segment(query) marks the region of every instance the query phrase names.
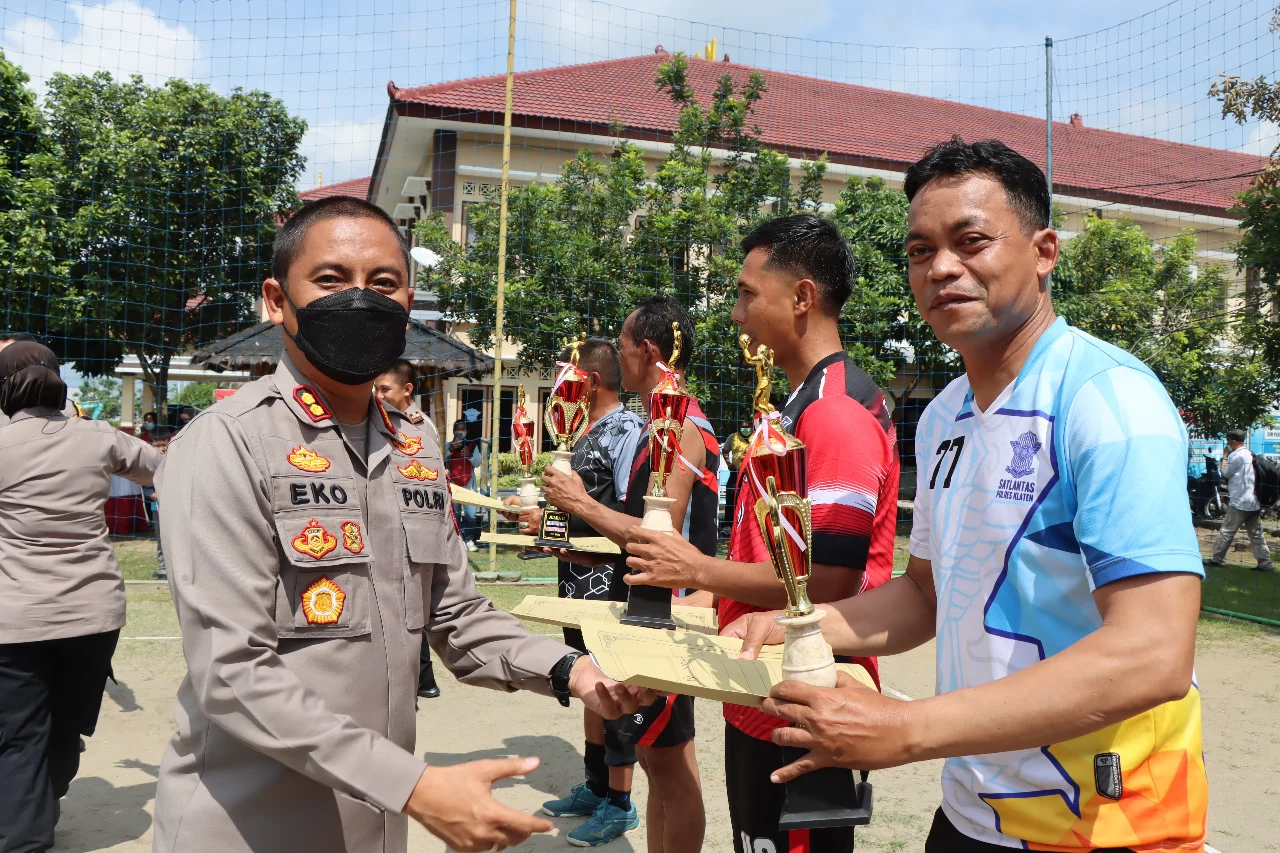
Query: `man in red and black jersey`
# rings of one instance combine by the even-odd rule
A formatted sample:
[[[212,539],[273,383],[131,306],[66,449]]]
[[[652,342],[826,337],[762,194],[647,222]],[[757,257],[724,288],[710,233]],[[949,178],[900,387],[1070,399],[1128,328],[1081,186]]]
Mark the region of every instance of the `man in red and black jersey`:
[[[807,590],[816,603],[838,600],[889,581],[892,570],[899,470],[894,432],[881,390],[845,353],[838,331],[839,312],[853,289],[855,259],[833,224],[808,214],[777,218],[760,226],[742,241],[745,259],[738,281],[738,299],[731,316],[754,343],[769,346],[794,390],[780,414],[782,425],[808,446],[807,480],[812,509],[813,569]],[[753,510],[761,491],[748,455],[740,473],[728,559],[717,559],[682,541],[636,529],[627,545],[632,572],[625,581],[675,588],[691,586],[717,594],[718,624],[724,628],[749,611],[785,607],[785,590],[777,580]],[[853,828],[784,832],[777,829],[785,789],[770,782],[770,773],[787,763],[771,732],[788,724],[755,708],[726,704],[726,777],[736,853],[798,853],[804,851],[840,853],[853,849]],[[879,683],[876,660],[858,659]]]
[[[650,849],[668,853],[695,853],[702,848],[705,818],[694,745],[695,730],[692,696],[667,696],[633,714],[605,724],[607,755],[611,771],[620,759],[618,745],[631,750],[630,762],[638,761],[650,779],[647,815]],[[694,345],[694,325],[679,303],[668,296],[656,295],[645,299],[624,322],[618,339],[623,388],[641,394],[646,401],[669,367],[679,375],[679,386],[684,390],[684,376]],[[667,495],[675,501],[670,510],[673,528],[702,553],[714,556],[717,548],[718,471],[719,445],[696,399],[691,399],[679,441],[682,460],[676,463],[665,483]],[[647,432],[638,443],[621,512],[590,497],[578,474],[567,475],[548,467],[543,476],[543,491],[548,501],[590,525],[595,530],[623,547],[644,513],[643,497],[653,484]],[[601,808],[587,824],[569,833],[571,844],[601,843],[626,827],[619,812]],[[577,790],[568,797],[545,805],[543,810],[568,815],[589,797]],[[627,601],[624,563],[618,562],[609,587],[609,600]],[[675,341],[672,323],[681,329],[682,346],[677,361],[670,363]],[[560,550],[555,553],[563,559],[590,560],[590,555]],[[619,799],[612,780],[606,797]],[[610,780],[625,777],[610,771]]]

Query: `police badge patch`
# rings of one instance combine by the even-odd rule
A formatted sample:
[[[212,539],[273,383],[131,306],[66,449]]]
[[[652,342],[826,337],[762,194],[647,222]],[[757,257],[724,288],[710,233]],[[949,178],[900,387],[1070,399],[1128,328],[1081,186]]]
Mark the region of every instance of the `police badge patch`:
[[[338,585],[327,577],[321,577],[308,586],[302,594],[302,608],[308,624],[317,625],[335,624],[339,619],[344,606],[346,595]]]
[[[1035,474],[1034,461],[1035,454],[1043,447],[1035,432],[1028,430],[1009,443],[1013,450],[1013,456],[1009,465],[1005,468],[1006,472],[1016,479],[1020,479]]]
[[[324,528],[316,519],[312,519],[299,535],[290,542],[293,549],[299,553],[310,556],[318,561],[337,548],[337,539]]]
[[[346,550],[354,554],[358,554],[362,552],[365,546],[363,542],[362,533],[359,524],[353,521],[344,521],[340,526],[343,536],[343,544]]]

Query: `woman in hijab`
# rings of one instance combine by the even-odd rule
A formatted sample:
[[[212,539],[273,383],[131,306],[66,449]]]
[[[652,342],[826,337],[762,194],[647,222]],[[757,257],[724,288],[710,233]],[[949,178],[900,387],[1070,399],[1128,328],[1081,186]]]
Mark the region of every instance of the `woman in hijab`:
[[[0,350],[0,409],[11,421],[0,428],[0,820],[0,849],[40,851],[52,848],[59,800],[65,794],[79,766],[80,736],[93,734],[112,655],[125,617],[124,584],[107,531],[104,509],[113,473],[149,486],[163,456],[144,442],[120,432],[107,423],[63,415],[66,393],[55,354],[40,343],[19,341]]]

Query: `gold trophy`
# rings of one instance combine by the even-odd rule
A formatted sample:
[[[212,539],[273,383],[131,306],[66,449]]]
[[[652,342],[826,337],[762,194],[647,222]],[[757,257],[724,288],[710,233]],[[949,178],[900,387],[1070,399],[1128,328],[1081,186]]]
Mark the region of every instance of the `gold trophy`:
[[[522,384],[518,389],[517,405],[512,417],[512,435],[513,443],[521,463],[523,472],[518,493],[521,508],[537,507],[542,499],[532,468],[535,455],[533,446],[534,422],[528,412],[525,388]]]
[[[578,368],[579,350],[584,340],[572,340],[566,344],[570,352],[569,361],[562,364],[562,369],[547,403],[543,421],[555,443],[552,467],[566,474],[571,474],[572,446],[585,434],[588,424],[589,404],[586,398],[587,376]],[[543,511],[540,529],[535,545],[542,547],[572,548],[569,536],[569,513],[547,504]]]
[[[649,459],[654,481],[652,489],[643,498],[645,507],[640,528],[674,534],[674,529],[670,513],[674,500],[666,495],[666,482],[681,454],[679,441],[691,398],[679,385],[679,376],[671,366],[658,365],[665,368],[663,376],[650,395],[649,408]],[[620,620],[625,624],[664,629],[676,628],[671,615],[671,592],[668,588],[637,585],[629,588],[627,613]],[[672,322],[673,344],[670,362],[674,366],[682,351],[682,336],[678,323]]]
[[[757,378],[754,401],[758,429],[748,452],[747,468],[751,486],[760,494],[753,508],[777,577],[786,588],[787,608],[774,620],[785,629],[782,668],[784,680],[798,680],[821,687],[835,687],[837,674],[833,652],[823,637],[819,624],[826,614],[814,607],[806,593],[812,567],[812,507],[807,496],[807,446],[780,427],[770,399],[773,353],[761,345],[754,355],[749,351],[750,339],[745,334],[738,339],[746,360],[756,368]],[[872,804],[870,783],[856,783],[851,770],[822,767],[786,784],[786,802],[778,826],[783,829],[806,829],[867,824],[870,819]],[[788,763],[802,757],[803,749],[783,748]]]

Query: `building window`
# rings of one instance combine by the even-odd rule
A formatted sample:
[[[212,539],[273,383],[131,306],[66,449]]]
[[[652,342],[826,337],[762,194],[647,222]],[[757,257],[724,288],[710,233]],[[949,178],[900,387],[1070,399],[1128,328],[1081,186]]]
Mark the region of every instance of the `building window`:
[[[472,223],[472,217],[474,212],[474,208],[480,203],[477,202],[463,202],[462,208],[463,218],[463,244],[468,247],[474,244],[477,235]]]
[[[476,182],[463,182],[463,194],[473,196],[477,195],[476,188]]]

